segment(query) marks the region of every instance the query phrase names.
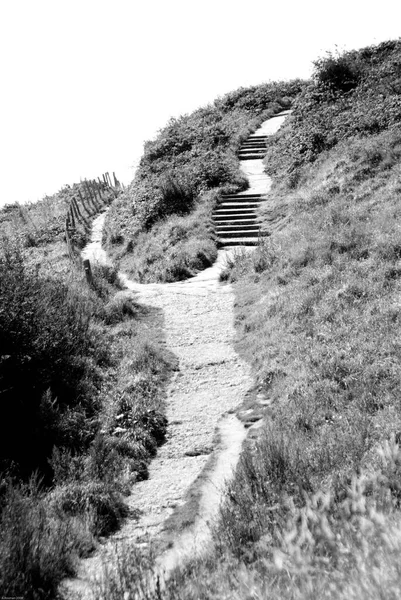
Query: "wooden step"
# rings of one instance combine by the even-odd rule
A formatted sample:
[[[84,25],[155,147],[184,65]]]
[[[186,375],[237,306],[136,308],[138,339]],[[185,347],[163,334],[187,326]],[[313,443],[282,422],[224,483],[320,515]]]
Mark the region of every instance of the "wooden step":
[[[231,238],[224,238],[218,241],[218,247],[223,247],[228,248],[226,247],[243,246],[257,246],[259,243],[259,238],[240,238],[235,237]]]
[[[235,194],[224,194],[220,197],[224,199],[235,198],[259,198],[265,198],[267,194],[255,193],[249,193],[245,190],[244,192],[240,192]]]
[[[264,141],[259,141],[255,140],[257,141],[247,141],[242,143],[240,147],[242,148],[245,147],[266,147],[266,145]]]
[[[231,230],[233,231],[236,230],[250,231],[259,230],[260,226],[256,221],[242,225],[241,222],[236,221],[234,222],[224,222],[220,224],[216,224],[216,232]]]
[[[243,146],[239,149],[238,153],[250,153],[255,152],[253,153],[262,152],[266,153],[266,149],[267,150],[265,146]]]
[[[246,225],[258,223],[256,215],[248,216],[244,218],[244,217],[233,215],[229,215],[231,216],[226,216],[212,219],[216,226],[228,224],[239,225]]]
[[[243,156],[239,156],[240,160],[244,161],[251,160],[262,160],[262,159],[264,155],[253,154],[251,155]]]
[[[254,202],[224,202],[219,205],[219,209],[222,209],[238,211],[239,208],[244,209],[254,209],[258,208],[260,203]]]
[[[261,197],[255,197],[250,195],[248,196],[240,196],[226,197],[222,197],[222,202],[217,206],[221,206],[222,203],[229,203],[240,204],[252,202],[250,203],[256,203],[260,204],[260,203],[265,201],[265,199]]]
[[[226,211],[213,214],[213,220],[227,220],[231,219],[236,220],[240,220],[244,218],[256,218],[256,213],[252,210],[248,211]]]
[[[267,140],[257,140],[249,138],[250,139],[243,141],[245,142],[241,142],[241,146],[262,146],[266,144],[267,144]]]
[[[234,238],[232,237],[241,238],[249,238],[259,237],[259,226],[256,230],[252,231],[250,231],[238,228],[237,230],[223,231],[219,231],[218,234],[218,238],[224,238],[229,237]]]
[[[246,215],[250,213],[256,213],[256,209],[258,209],[260,205],[245,206],[238,204],[232,204],[228,206],[226,205],[218,208],[212,213],[213,217],[217,217],[218,215],[231,213],[232,214]]]

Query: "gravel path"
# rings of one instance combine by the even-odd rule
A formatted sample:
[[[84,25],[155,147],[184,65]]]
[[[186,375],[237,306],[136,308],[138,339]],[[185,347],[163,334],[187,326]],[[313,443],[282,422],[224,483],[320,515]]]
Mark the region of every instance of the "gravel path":
[[[203,550],[209,539],[209,524],[216,517],[223,487],[236,465],[247,429],[234,413],[252,384],[249,368],[234,351],[233,342],[235,334],[233,320],[234,293],[230,285],[220,284],[218,277],[231,250],[221,250],[215,264],[195,277],[180,283],[166,284],[138,284],[121,275],[127,287],[135,293],[137,302],[163,310],[167,347],[178,357],[179,367],[167,390],[167,408],[168,426],[167,441],[159,450],[149,469],[149,479],[135,484],[127,501],[129,506],[141,512],[139,520],[127,519],[121,530],[93,557],[82,562],[78,578],[68,582],[69,593],[81,592],[87,597],[91,586],[90,581],[100,573],[101,559],[116,542],[143,544],[162,535],[167,519],[176,517],[195,496],[197,501],[192,506],[191,524],[185,530],[176,533],[172,547],[159,557],[159,568],[168,572],[187,557]],[[263,171],[262,160],[243,161],[241,168],[249,176],[250,184],[249,193],[267,192],[271,181]],[[101,234],[104,218],[102,214],[94,223],[92,242],[84,251],[84,257],[105,262],[107,258],[101,247]],[[262,125],[263,134],[272,133],[280,127],[285,116],[271,119]]]

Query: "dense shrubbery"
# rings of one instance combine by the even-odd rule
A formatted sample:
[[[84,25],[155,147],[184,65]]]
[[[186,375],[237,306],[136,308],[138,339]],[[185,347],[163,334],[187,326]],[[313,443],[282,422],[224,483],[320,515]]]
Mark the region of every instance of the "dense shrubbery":
[[[166,256],[155,257],[155,252],[151,252],[152,258],[148,260],[144,248],[144,238],[149,232],[151,239],[145,245],[162,246],[166,230],[173,227],[168,218],[183,217],[180,224],[183,235],[189,238],[193,236],[193,221],[190,214],[188,221],[182,216],[195,210],[207,220],[210,214],[210,194],[204,193],[217,187],[222,192],[234,192],[246,188],[247,182],[239,170],[239,162],[236,154],[242,140],[264,120],[273,114],[291,106],[292,100],[302,87],[302,83],[298,80],[287,83],[273,83],[238,90],[219,99],[213,104],[177,119],[172,119],[155,140],[145,144],[144,154],[134,180],[128,189],[114,204],[108,214],[105,231],[107,244],[115,259],[122,260],[122,265],[140,280],[151,281],[153,269],[154,279],[170,281],[187,277],[205,266],[199,255],[214,256],[216,251],[214,237],[206,221],[200,223],[197,232],[197,243],[184,249],[180,239],[168,244],[170,268],[168,273],[163,262]],[[206,203],[208,210],[201,208]]]
[[[94,417],[98,409],[96,401],[99,378],[95,363],[106,359],[106,351],[100,348],[90,329],[91,309],[78,293],[64,284],[50,279],[40,279],[25,269],[20,253],[10,251],[0,259],[0,374],[2,402],[1,414],[0,454],[3,468],[15,461],[24,474],[38,467],[44,472],[53,445],[65,445],[76,449],[84,447],[93,435]]]
[[[63,238],[65,214],[71,188],[52,197],[23,209],[10,205],[0,212],[0,477],[0,595],[23,595],[29,598],[54,598],[59,581],[74,569],[77,556],[86,555],[95,548],[96,538],[117,529],[126,513],[123,496],[135,480],[147,477],[147,464],[164,437],[166,426],[163,403],[163,385],[170,367],[170,358],[149,336],[148,326],[138,322],[138,314],[143,319],[146,311],[134,301],[132,293],[122,290],[115,268],[92,266],[93,284],[90,289],[83,276],[70,261]],[[41,486],[35,481],[27,482],[31,473],[37,470],[41,478]]]

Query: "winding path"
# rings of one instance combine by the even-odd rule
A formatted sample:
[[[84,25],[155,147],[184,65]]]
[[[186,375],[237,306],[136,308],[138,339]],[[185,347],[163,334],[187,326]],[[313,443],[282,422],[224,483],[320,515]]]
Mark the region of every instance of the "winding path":
[[[234,294],[230,285],[219,284],[219,275],[231,250],[220,250],[215,264],[196,276],[184,282],[168,284],[137,284],[121,274],[127,288],[135,293],[137,302],[163,310],[167,347],[178,357],[179,367],[167,390],[167,403],[168,431],[166,443],[160,447],[149,469],[149,479],[135,484],[126,502],[141,513],[139,520],[127,519],[121,530],[109,540],[95,556],[81,562],[78,578],[68,582],[69,592],[80,592],[90,597],[91,580],[100,574],[102,559],[116,542],[145,545],[150,541],[164,536],[167,528],[172,536],[172,546],[158,557],[158,566],[166,574],[188,557],[204,551],[210,540],[210,524],[216,519],[224,484],[231,476],[238,459],[247,430],[244,424],[234,414],[252,384],[249,368],[233,349],[234,329],[233,316]],[[250,187],[244,194],[267,193],[271,181],[264,172],[262,159],[241,161],[241,168],[249,178]],[[101,234],[104,218],[104,213],[94,223],[92,242],[84,250],[84,257],[105,262],[107,258],[101,247]],[[259,130],[264,134],[273,134],[285,119],[284,115],[266,121]]]

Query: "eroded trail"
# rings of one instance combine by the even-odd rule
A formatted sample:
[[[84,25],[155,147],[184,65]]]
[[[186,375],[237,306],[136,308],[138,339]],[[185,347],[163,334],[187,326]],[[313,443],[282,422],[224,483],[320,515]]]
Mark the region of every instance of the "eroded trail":
[[[167,410],[168,426],[167,441],[159,450],[149,469],[149,479],[135,484],[127,501],[129,506],[140,511],[139,519],[128,518],[120,531],[93,557],[82,562],[78,578],[68,583],[69,593],[81,593],[90,598],[91,582],[100,575],[102,562],[115,543],[123,541],[127,544],[146,545],[148,541],[160,538],[167,525],[172,531],[172,547],[160,555],[158,561],[159,570],[166,573],[189,557],[206,548],[210,538],[209,525],[217,515],[223,489],[237,463],[247,430],[234,414],[252,384],[249,367],[234,351],[233,342],[235,333],[233,318],[234,293],[231,286],[219,283],[219,275],[231,250],[220,250],[216,263],[195,277],[184,282],[169,284],[137,284],[121,273],[126,286],[135,293],[137,302],[163,310],[167,347],[177,356],[179,367],[167,389]],[[254,193],[254,187],[268,191],[270,180],[263,171],[262,160],[247,161],[241,165],[249,177],[251,186],[247,192]],[[105,215],[101,215],[94,223],[92,242],[85,250],[85,257],[103,262],[107,258],[101,247],[101,232]],[[262,127],[272,133],[280,126],[284,117],[278,117],[265,123]],[[174,524],[180,523],[180,513],[185,513],[185,527],[174,530]]]
[[[225,481],[229,479],[237,462],[246,433],[245,425],[232,413],[240,405],[251,384],[249,368],[234,351],[233,296],[232,286],[219,284],[218,278],[228,251],[222,249],[215,264],[197,276],[182,283],[141,285],[131,281],[122,274],[126,286],[135,293],[136,302],[163,310],[167,346],[177,357],[179,366],[168,387],[166,403],[168,423],[167,439],[149,466],[149,479],[134,484],[131,495],[126,499],[128,506],[141,513],[139,519],[129,518],[118,533],[93,557],[82,561],[77,578],[68,583],[69,595],[80,593],[89,598],[93,580],[100,576],[104,559],[115,543],[138,544],[142,546],[162,535],[167,519],[185,507],[186,530],[175,533],[173,547],[163,553],[158,560],[160,571],[167,574],[185,558],[205,549],[210,537],[209,524],[216,518]],[[85,254],[103,261],[105,257],[95,240]],[[96,228],[101,229],[103,215],[97,219]]]
[[[127,280],[127,287],[139,292],[138,300],[164,310],[166,342],[179,361],[179,369],[169,386],[167,402],[168,438],[151,465],[149,479],[136,485],[128,502],[144,512],[138,523],[130,522],[118,537],[137,538],[160,533],[166,520],[173,512],[177,513],[188,498],[187,490],[200,495],[191,508],[197,513],[185,517],[194,520],[190,535],[185,534],[185,542],[178,547],[166,557],[161,559],[163,566],[171,568],[181,555],[204,544],[208,537],[207,523],[216,516],[222,486],[236,464],[245,434],[244,425],[231,413],[238,407],[251,384],[249,369],[233,350],[233,295],[231,287],[220,285],[218,278],[225,255],[223,250],[216,264],[191,280],[177,284],[139,286]],[[202,481],[195,482],[202,472]],[[210,465],[204,473],[209,460]]]

